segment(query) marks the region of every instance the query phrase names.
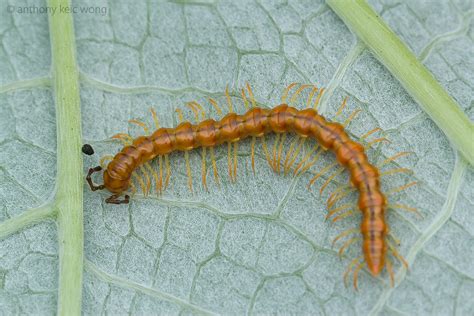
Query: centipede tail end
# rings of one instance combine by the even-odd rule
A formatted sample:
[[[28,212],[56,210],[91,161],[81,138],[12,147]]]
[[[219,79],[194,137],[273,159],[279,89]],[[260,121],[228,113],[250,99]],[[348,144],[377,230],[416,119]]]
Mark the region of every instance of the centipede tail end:
[[[92,182],[92,178],[91,177],[93,173],[98,172],[102,170],[102,167],[100,166],[96,166],[98,167],[90,168],[86,177],[86,179],[92,191],[101,190],[105,188],[105,186],[104,184],[100,185],[96,185]]]

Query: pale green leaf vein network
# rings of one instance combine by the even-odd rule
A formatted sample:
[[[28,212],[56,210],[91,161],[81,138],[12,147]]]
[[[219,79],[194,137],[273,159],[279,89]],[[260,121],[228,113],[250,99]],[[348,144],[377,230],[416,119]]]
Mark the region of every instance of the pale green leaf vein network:
[[[217,314],[193,304],[187,302],[179,298],[167,293],[151,288],[147,287],[135,282],[113,275],[108,274],[107,272],[103,271],[93,263],[85,259],[85,269],[90,272],[97,276],[101,279],[112,284],[115,284],[121,287],[129,289],[135,290],[153,297],[164,300],[174,303],[179,306],[184,308],[188,308],[194,311],[200,315],[217,315]]]
[[[349,1],[327,0],[328,4],[360,39],[372,50],[374,54],[390,71],[443,131],[449,139],[471,165],[474,165],[474,145],[472,141],[472,135],[474,135],[474,124],[472,124],[456,102],[442,87],[434,77],[398,37],[388,27],[383,21],[364,0]]]

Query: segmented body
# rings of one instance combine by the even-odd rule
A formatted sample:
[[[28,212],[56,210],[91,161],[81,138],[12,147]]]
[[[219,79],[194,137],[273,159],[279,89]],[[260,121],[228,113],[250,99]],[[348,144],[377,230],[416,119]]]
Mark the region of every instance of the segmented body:
[[[350,139],[341,124],[328,121],[311,108],[301,110],[282,104],[272,109],[267,109],[256,107],[241,115],[230,113],[218,121],[207,119],[196,125],[187,122],[183,122],[175,128],[160,128],[151,135],[136,138],[130,146],[126,146],[112,159],[103,175],[105,188],[116,194],[124,193],[129,187],[133,170],[155,157],[168,154],[174,151],[187,151],[200,147],[213,147],[227,142],[232,143],[248,137],[259,137],[268,133],[295,133],[301,137],[309,137],[315,139],[322,147],[334,152],[339,163],[349,170],[351,183],[359,192],[358,206],[362,214],[361,232],[363,237],[363,253],[369,270],[375,277],[384,269],[387,250],[386,237],[388,230],[385,220],[386,199],[380,188],[380,178],[378,169],[369,162],[362,145]]]

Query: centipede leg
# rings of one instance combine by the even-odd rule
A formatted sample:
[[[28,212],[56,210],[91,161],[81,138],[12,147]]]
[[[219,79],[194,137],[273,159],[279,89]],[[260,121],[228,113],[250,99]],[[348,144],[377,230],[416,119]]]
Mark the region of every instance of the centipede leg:
[[[191,193],[193,192],[192,177],[191,169],[190,165],[189,156],[189,151],[185,151],[185,156],[186,170],[188,178],[188,185],[191,192]]]
[[[90,168],[86,177],[86,179],[90,187],[91,191],[101,190],[105,188],[105,185],[96,185],[92,182],[92,178],[91,177],[93,173],[98,172],[102,170],[102,167],[100,166],[96,166],[98,167]]]
[[[355,290],[358,291],[358,275],[363,266],[364,263],[365,262],[361,261],[354,270],[353,283]]]
[[[398,252],[391,242],[387,241],[389,248],[392,253],[404,266],[408,271],[409,268],[408,264],[407,262],[403,256]]]
[[[344,171],[344,169],[345,168],[341,167],[337,169],[337,171],[330,176],[321,187],[320,190],[320,195],[322,195],[322,194],[325,189],[335,177]]]
[[[295,137],[293,141],[291,142],[290,147],[286,155],[284,162],[284,175],[286,176],[289,170],[289,165],[290,159],[292,155],[295,146],[299,141],[299,137]]]
[[[328,209],[328,213],[325,219],[326,220],[327,220],[331,217],[337,213],[351,209],[355,206],[353,203],[348,203],[337,207],[337,208],[332,209]]]
[[[216,160],[214,152],[214,148],[212,147],[210,147],[210,153],[213,170],[214,177],[215,181],[219,187],[219,178],[217,166]]]
[[[336,163],[332,163],[334,164],[331,164],[322,169],[322,170],[311,179],[308,185],[308,189],[310,189],[310,188],[318,178],[319,178],[332,168],[338,164]]]
[[[389,273],[391,287],[395,286],[394,285],[394,273],[391,261],[387,259],[386,264],[388,273]]]
[[[228,151],[227,155],[228,155],[227,159],[228,165],[228,174],[231,182],[234,182],[233,175],[232,169],[233,171],[232,164],[232,143],[228,142]]]
[[[275,141],[273,145],[273,153],[272,168],[274,172],[277,172],[277,165],[276,167],[277,159],[277,150],[278,144],[281,138],[281,134],[277,134]]]
[[[347,288],[347,279],[349,275],[349,274],[352,270],[352,267],[358,263],[359,262],[363,260],[363,255],[352,260],[349,264],[344,273],[343,278],[345,287]]]
[[[332,248],[338,240],[347,236],[351,234],[356,233],[359,231],[357,228],[352,228],[354,229],[349,229],[344,231],[334,238],[333,242],[332,243]]]
[[[333,218],[332,221],[334,223],[338,222],[338,221],[348,217],[351,216],[355,215],[355,213],[354,209],[349,210]]]
[[[361,239],[359,238],[361,237],[353,237],[345,242],[341,247],[338,252],[339,257],[342,258],[342,256],[349,246],[353,244],[355,242]]]
[[[305,138],[301,138],[299,135],[296,139],[301,139],[294,152],[286,167],[285,171],[285,175],[287,175],[290,170],[297,159],[300,152],[307,139],[305,136]],[[287,154],[290,155],[291,149],[290,147],[290,152]],[[296,175],[297,171],[296,172],[295,170],[294,175]]]
[[[282,153],[283,145],[286,139],[286,133],[284,133],[281,138],[280,143],[278,150],[278,157],[276,163],[276,165],[277,173],[280,174],[280,169]]]
[[[356,110],[354,110],[351,114],[345,121],[343,124],[344,127],[347,127],[350,123],[362,110],[358,109]]]
[[[319,92],[314,103],[313,108],[317,111],[321,99],[325,90],[324,88],[320,88]]]
[[[206,147],[203,147],[202,150],[202,182],[204,187],[206,191],[208,190],[207,187],[206,174],[207,176],[206,159]]]
[[[268,164],[272,167],[272,163],[271,159],[266,142],[265,137],[263,134],[262,139],[262,145],[266,159]]]
[[[252,137],[251,146],[251,164],[253,173],[255,176],[255,151],[256,137],[254,136]]]
[[[298,84],[299,83],[294,82],[292,83],[290,83],[284,90],[282,94],[281,101],[282,103],[286,103],[286,100],[288,96],[289,92],[294,86]]]
[[[235,142],[234,145],[233,163],[233,173],[234,183],[237,179],[237,175],[238,163],[238,155],[237,157],[238,149],[238,142]]]
[[[327,203],[327,208],[330,209],[340,200],[349,194],[355,191],[356,189],[346,184],[343,184],[334,190],[332,194],[329,197]]]
[[[118,200],[119,196],[118,194],[114,194],[105,200],[107,202],[105,203],[114,204],[128,204],[130,199],[129,195],[125,195],[123,200]]]
[[[169,184],[169,182],[171,175],[171,168],[169,159],[169,155],[165,155],[165,159],[166,175],[164,187],[167,188]]]

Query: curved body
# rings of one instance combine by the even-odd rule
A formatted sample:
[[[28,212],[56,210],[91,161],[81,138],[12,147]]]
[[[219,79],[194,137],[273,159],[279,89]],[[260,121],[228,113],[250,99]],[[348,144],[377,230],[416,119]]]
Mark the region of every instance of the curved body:
[[[175,128],[160,128],[151,135],[136,138],[131,145],[123,148],[108,165],[103,175],[105,188],[114,193],[119,194],[127,190],[130,184],[132,172],[142,164],[160,155],[164,155],[174,151],[185,151],[200,147],[211,147],[228,142],[235,142],[248,137],[254,136],[258,137],[268,133],[295,133],[303,137],[310,137],[314,139],[323,147],[334,152],[339,163],[349,170],[351,183],[359,192],[358,206],[362,214],[361,232],[363,236],[363,250],[368,269],[375,276],[381,273],[385,265],[385,258],[387,250],[386,237],[388,230],[385,220],[386,198],[381,192],[378,169],[369,162],[362,145],[350,139],[341,124],[329,122],[313,109],[298,110],[285,104],[281,104],[273,109],[253,108],[243,115],[231,113],[217,121],[211,119],[205,120],[196,125],[186,122],[182,123]]]

